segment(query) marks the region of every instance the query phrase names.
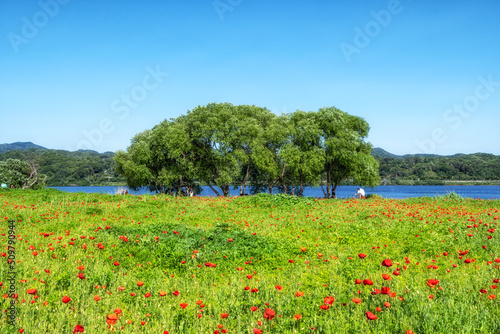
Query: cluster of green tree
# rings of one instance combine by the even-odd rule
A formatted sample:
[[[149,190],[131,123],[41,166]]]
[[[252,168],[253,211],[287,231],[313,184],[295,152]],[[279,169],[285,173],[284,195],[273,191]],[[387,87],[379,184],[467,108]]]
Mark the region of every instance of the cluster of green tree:
[[[18,159],[10,159],[10,158],[0,162],[0,183],[2,187],[10,187],[28,189],[26,188],[39,189],[44,187],[47,179],[46,175],[39,174],[36,164],[32,161],[22,161]]]
[[[363,186],[374,186],[379,185],[378,164],[371,154],[371,145],[364,141],[370,128],[365,120],[332,107],[320,109],[316,112],[297,111],[290,114],[277,116],[265,108],[247,105],[234,105],[227,103],[213,103],[205,106],[199,106],[186,114],[163,122],[135,136],[126,151],[118,151],[115,155],[118,172],[123,175],[129,187],[134,189],[146,186],[152,191],[170,193],[184,190],[198,192],[200,183],[207,185],[217,194],[227,196],[231,185],[239,185],[240,194],[245,194],[248,186],[251,193],[266,191],[272,193],[275,186],[280,192],[301,195],[305,186],[321,186],[326,198],[334,197],[337,186],[346,179]]]
[[[500,178],[500,156],[496,156],[491,154],[477,153],[475,154],[447,156],[426,157],[408,156],[404,158],[376,157],[379,164],[379,172],[383,183],[390,184],[443,184],[447,181],[454,181],[455,183],[479,180],[485,180],[498,181]]]
[[[61,150],[39,149],[33,148],[24,151],[18,150],[10,151],[0,154],[0,161],[5,161],[8,159],[13,159],[32,163],[37,169],[38,173],[46,175],[46,186],[78,186],[101,185],[122,185],[126,182],[120,175],[115,172],[115,168],[116,164],[113,159],[114,155],[112,152],[100,153],[93,151],[86,151],[82,150],[73,152]]]

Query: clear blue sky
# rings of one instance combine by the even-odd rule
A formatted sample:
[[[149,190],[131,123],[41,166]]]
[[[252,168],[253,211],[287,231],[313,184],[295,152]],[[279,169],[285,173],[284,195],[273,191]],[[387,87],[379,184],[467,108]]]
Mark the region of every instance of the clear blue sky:
[[[197,106],[213,102],[230,102],[234,104],[252,104],[268,108],[277,114],[333,106],[367,120],[371,128],[368,139],[372,145],[396,154],[419,153],[453,154],[483,152],[500,155],[500,1],[432,1],[428,0],[374,1],[295,1],[232,0],[132,1],[58,0],[24,1],[3,0],[0,5],[0,143],[30,141],[48,148],[70,150],[89,148],[100,152],[126,149],[134,135],[152,127],[167,118],[176,117]]]

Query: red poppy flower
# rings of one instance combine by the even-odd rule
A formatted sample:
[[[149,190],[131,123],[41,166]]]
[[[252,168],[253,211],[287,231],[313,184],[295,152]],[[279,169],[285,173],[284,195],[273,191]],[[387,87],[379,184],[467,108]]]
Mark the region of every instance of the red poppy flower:
[[[363,281],[363,285],[373,285],[373,281],[369,280],[371,279],[366,279],[364,280]]]
[[[264,333],[263,330],[254,328],[253,330],[254,334],[260,334]]]
[[[369,311],[368,312],[367,310],[366,315],[369,320],[375,320],[379,318],[376,315]]]
[[[368,255],[361,253],[358,254],[359,258],[363,259]]]
[[[326,304],[322,305],[319,307],[323,310],[328,310],[330,306]]]
[[[149,292],[145,294],[145,297],[148,298],[151,296],[151,292],[150,294]]]
[[[96,296],[95,294],[94,299],[97,303],[100,299],[101,298],[97,295]]]
[[[305,293],[301,291],[297,291],[295,294],[296,297],[302,297],[304,294]]]
[[[222,319],[226,318],[230,315],[227,313],[222,313],[221,316]]]
[[[137,285],[139,286],[143,286],[144,284],[142,281],[138,280]]]
[[[189,305],[185,303],[181,303],[180,306],[183,310],[184,309]]]
[[[386,280],[391,280],[391,277],[387,274],[382,274],[383,279]]]
[[[114,265],[117,266],[119,265],[119,262],[118,261],[114,261]]]
[[[362,302],[362,300],[358,298],[353,298],[352,301],[357,304],[363,303]]]
[[[258,308],[254,306],[249,309],[253,312],[257,310]]]
[[[73,334],[79,332],[84,332],[84,327],[80,325],[76,325],[74,330]]]
[[[363,282],[359,279],[355,279],[355,284],[360,284]]]
[[[248,279],[252,279],[254,277],[252,276],[254,275],[250,274],[246,276]]]
[[[332,305],[333,304],[335,300],[334,297],[330,296],[326,296],[328,297],[325,297],[324,302],[324,304]]]
[[[275,316],[275,311],[271,310],[273,309],[266,308],[265,312],[264,313],[264,318],[270,320],[272,320]]]
[[[439,285],[439,281],[435,279],[430,279],[427,281],[427,285],[432,288],[436,286],[438,283]]]
[[[388,287],[382,287],[381,292],[381,294],[390,294],[390,288]]]
[[[295,320],[299,320],[303,317],[299,314],[295,314],[294,317]]]
[[[34,295],[35,293],[36,295],[37,290],[33,288],[29,288],[31,289],[27,289],[27,293],[30,294]]]
[[[176,289],[172,294],[175,296],[179,296],[180,294]]]
[[[393,264],[391,260],[390,259],[386,259],[382,261],[382,266],[391,267]]]
[[[67,296],[63,296],[62,301],[63,303],[67,303],[71,301],[71,298]]]
[[[275,288],[280,291],[284,290],[283,289],[282,286],[278,285],[276,285]]]

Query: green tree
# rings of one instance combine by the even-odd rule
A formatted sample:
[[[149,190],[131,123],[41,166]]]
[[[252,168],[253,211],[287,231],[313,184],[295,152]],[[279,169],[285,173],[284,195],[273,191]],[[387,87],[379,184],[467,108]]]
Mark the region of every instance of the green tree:
[[[257,143],[253,150],[253,166],[251,176],[253,187],[253,193],[259,190],[268,188],[268,193],[273,194],[273,189],[276,185],[280,185],[284,192],[287,192],[286,181],[288,177],[287,172],[287,165],[293,157],[290,155],[292,146],[290,134],[292,130],[289,116],[286,115],[272,117],[259,136],[256,141]]]
[[[9,186],[13,186],[16,188],[21,188],[25,189],[29,188],[36,189],[44,188],[47,179],[46,175],[38,173],[38,167],[35,162],[31,161],[29,162],[16,159],[8,159],[4,161],[0,161],[0,183],[4,183]]]
[[[291,130],[291,145],[288,153],[289,157],[289,167],[291,182],[298,187],[297,195],[302,196],[305,186],[318,186],[325,163],[325,151],[320,147],[321,133],[316,118],[316,112],[297,111],[290,115]]]
[[[326,192],[321,183],[325,198],[336,197],[336,189],[343,179],[353,179],[353,183],[362,186],[374,187],[380,183],[380,178],[378,172],[378,163],[371,155],[371,145],[364,141],[368,134],[369,128],[368,123],[362,118],[348,114],[334,107],[322,108],[316,113],[316,120],[321,132],[321,146],[325,153],[324,174],[326,178]]]

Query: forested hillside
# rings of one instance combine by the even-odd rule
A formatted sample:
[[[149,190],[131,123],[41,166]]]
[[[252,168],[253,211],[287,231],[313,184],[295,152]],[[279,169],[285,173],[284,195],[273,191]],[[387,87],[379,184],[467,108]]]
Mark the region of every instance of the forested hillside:
[[[397,158],[375,156],[379,163],[379,173],[383,183],[388,184],[438,184],[451,183],[462,184],[475,183],[471,181],[491,181],[490,184],[499,184],[500,176],[500,156],[496,156],[491,154],[478,153],[474,154],[447,156],[426,157],[410,156],[403,158],[395,157]]]
[[[47,175],[47,186],[63,186],[78,185],[82,186],[93,185],[123,185],[125,183],[122,177],[115,173],[115,163],[113,160],[114,152],[99,153],[94,151],[83,151],[83,150],[72,152],[62,150],[38,149],[30,149],[24,151],[16,150],[10,151],[0,154],[0,161],[10,158],[26,161],[35,161],[38,166],[39,173]]]

